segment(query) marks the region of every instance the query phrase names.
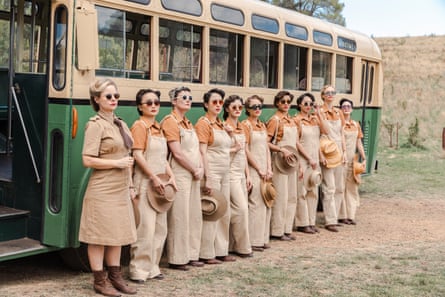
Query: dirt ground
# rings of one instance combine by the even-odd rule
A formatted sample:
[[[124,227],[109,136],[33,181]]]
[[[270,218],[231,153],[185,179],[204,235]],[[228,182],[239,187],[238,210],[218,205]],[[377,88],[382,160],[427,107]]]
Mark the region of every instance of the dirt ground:
[[[322,249],[324,253],[335,252],[338,248],[347,246],[351,249],[360,249],[371,251],[386,246],[407,249],[417,245],[443,243],[445,239],[445,230],[442,226],[445,221],[445,200],[438,197],[426,197],[413,199],[368,197],[362,197],[357,216],[357,226],[340,226],[340,232],[333,233],[320,228],[320,233],[315,235],[296,233],[298,240],[291,242],[285,242],[271,241],[272,248],[262,253],[255,253],[254,257],[249,259],[242,259],[238,258],[237,262],[222,265],[231,265],[232,270],[239,266],[252,266],[264,263],[280,262],[286,253],[307,255],[317,249]],[[92,280],[91,274],[73,271],[63,265],[56,253],[0,263],[0,296],[95,296],[91,286]],[[204,272],[215,269],[213,265],[202,268],[194,268],[186,273],[167,269],[164,265],[161,269],[166,277],[163,281],[149,281],[144,285],[138,285],[139,296],[153,296],[153,292],[159,296],[172,296],[171,289],[177,281],[203,276]],[[173,296],[182,296],[180,293]]]

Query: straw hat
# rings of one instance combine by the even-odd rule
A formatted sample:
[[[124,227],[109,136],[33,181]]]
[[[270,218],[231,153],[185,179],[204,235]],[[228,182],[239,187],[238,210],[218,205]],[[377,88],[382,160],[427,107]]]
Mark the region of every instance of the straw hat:
[[[361,174],[365,172],[365,163],[362,163],[358,162],[358,157],[356,154],[353,161],[353,173],[354,179],[357,184],[360,184],[361,182]]]
[[[267,181],[261,180],[260,188],[260,192],[265,204],[268,208],[271,208],[276,198],[276,191],[274,186],[272,182],[271,181]]]
[[[168,183],[169,179],[170,179],[169,175],[165,174],[156,174],[161,180],[164,186],[164,195],[157,192],[153,187],[152,182],[148,187],[147,193],[148,195],[148,201],[152,208],[156,210],[157,212],[162,213],[168,211],[172,205],[175,198],[176,191],[172,184]]]
[[[286,146],[281,147],[286,149],[292,153],[292,157],[285,159],[282,152],[279,152],[275,155],[274,162],[278,170],[283,174],[288,175],[296,171],[298,167],[298,152],[296,148],[289,145],[284,145]]]
[[[207,221],[215,221],[221,218],[226,212],[228,207],[228,203],[223,194],[219,190],[212,189],[212,195],[202,194],[201,199],[201,204],[203,219]]]
[[[325,158],[327,163],[326,166],[328,168],[334,168],[342,164],[342,156],[340,152],[336,143],[332,140],[327,137],[321,137],[320,140],[320,148]]]
[[[304,173],[304,178],[303,176],[304,182],[304,186],[306,190],[307,191],[311,191],[321,184],[322,180],[321,172],[318,170],[313,170],[312,167],[309,166]]]

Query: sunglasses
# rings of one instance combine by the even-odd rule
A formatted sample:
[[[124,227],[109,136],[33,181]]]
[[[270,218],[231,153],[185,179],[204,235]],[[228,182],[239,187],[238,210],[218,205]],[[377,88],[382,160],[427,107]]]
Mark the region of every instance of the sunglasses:
[[[107,100],[110,100],[114,97],[117,101],[120,97],[120,94],[118,93],[114,93],[116,94],[106,94],[105,97]]]
[[[306,106],[310,106],[313,107],[314,105],[314,103],[312,102],[305,102],[301,105],[308,107]]]
[[[291,100],[281,100],[279,101],[281,105],[282,103],[283,105],[286,104],[290,104],[291,102]]]
[[[210,103],[215,106],[219,104],[220,105],[222,106],[224,102],[222,101],[224,100],[213,100],[208,103]]]
[[[352,109],[352,106],[350,105],[342,105],[341,108],[344,109]]]
[[[178,97],[184,99],[182,100],[187,100],[187,99],[191,101],[192,101],[193,97],[190,95],[191,96],[184,95],[182,96]]]
[[[158,106],[160,105],[160,100],[148,100],[145,102],[140,104],[142,105],[153,106],[151,105]]]
[[[336,94],[336,92],[334,91],[328,91],[324,93],[324,95],[331,96],[337,95]]]
[[[243,106],[241,105],[234,105],[230,107],[232,110],[236,110],[241,111],[243,110]]]
[[[252,105],[248,107],[249,109],[254,110],[262,110],[262,105],[260,104],[256,104],[258,105]]]

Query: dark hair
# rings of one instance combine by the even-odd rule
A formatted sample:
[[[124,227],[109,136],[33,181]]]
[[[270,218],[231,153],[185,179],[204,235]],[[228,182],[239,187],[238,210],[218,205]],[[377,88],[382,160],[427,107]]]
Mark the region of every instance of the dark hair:
[[[350,100],[346,98],[343,98],[341,99],[339,105],[340,103],[340,108],[344,102],[347,102],[351,104],[351,108],[353,108],[353,102]]]
[[[301,111],[300,105],[305,97],[309,97],[313,103],[314,101],[315,103],[315,98],[311,93],[307,92],[308,93],[305,93],[299,96],[296,101],[297,105],[296,107],[298,111]]]
[[[249,97],[248,97],[245,103],[245,114],[248,116],[250,116],[250,111],[249,113],[248,109],[251,104],[251,101],[257,99],[255,100],[259,100],[263,105],[265,99],[258,95],[253,95]]]
[[[214,88],[210,90],[203,95],[203,101],[208,104],[210,98],[213,93],[216,93],[220,95],[222,99],[224,99],[225,93],[222,89],[216,88]],[[207,108],[204,103],[203,107],[206,112],[209,110]]]
[[[231,95],[224,100],[223,109],[223,119],[225,120],[227,119],[229,114],[227,111],[231,103],[236,102],[234,101],[239,100],[243,105],[243,100],[240,96],[236,95]]]
[[[292,94],[288,91],[280,91],[275,95],[274,100],[274,106],[277,107],[278,107],[278,101],[279,101],[285,96],[289,96],[292,103],[294,96],[293,94]]]
[[[141,115],[143,114],[141,110],[139,109],[139,105],[141,105],[142,101],[142,97],[147,93],[152,93],[156,95],[159,100],[161,95],[160,91],[149,89],[141,89],[137,92],[136,97],[136,106],[138,114]]]
[[[191,92],[190,88],[183,86],[179,87],[173,89],[169,91],[169,96],[171,100],[175,99],[178,95],[180,92],[184,91]]]

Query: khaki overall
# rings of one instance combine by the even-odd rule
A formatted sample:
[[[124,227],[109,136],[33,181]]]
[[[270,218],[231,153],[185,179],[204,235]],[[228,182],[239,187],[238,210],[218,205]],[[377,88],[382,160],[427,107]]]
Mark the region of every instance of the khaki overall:
[[[261,179],[257,171],[253,167],[249,166],[250,175],[253,186],[248,202],[249,206],[249,232],[251,244],[252,246],[261,247],[265,245],[263,244],[269,243],[270,231],[271,208],[267,207],[261,195],[260,189]],[[249,149],[261,171],[267,172],[267,167],[268,141],[267,130],[259,131],[255,131],[250,127],[250,140]],[[246,119],[247,125],[251,126],[250,122]]]
[[[246,139],[244,134],[234,134],[233,145],[235,144],[235,139],[241,145],[241,149],[237,152],[231,154],[230,173],[230,193],[231,209],[229,247],[229,251],[239,252],[237,253],[247,254],[252,252],[249,236],[248,219],[248,199],[246,183],[246,177],[245,173],[247,161],[245,151],[245,145]]]
[[[279,171],[274,162],[273,169],[273,175],[272,180],[277,193],[275,201],[272,207],[271,218],[271,230],[270,232],[271,236],[280,237],[284,235],[284,233],[292,233],[297,204],[297,187],[296,183],[298,170],[288,175],[283,174]],[[296,126],[283,126],[283,137],[276,145],[281,147],[287,145],[294,147],[296,146],[298,132]],[[273,157],[279,157],[275,153]]]
[[[211,188],[219,191],[223,194],[230,206],[230,149],[232,140],[225,130],[221,130],[213,129],[214,140],[212,144],[207,147],[208,172],[206,177],[211,185]],[[203,221],[203,226],[202,230],[201,243],[200,258],[205,259],[212,259],[216,257],[228,256],[229,238],[230,214],[230,207],[228,207],[226,212],[221,218],[216,221]],[[206,120],[210,123],[207,118],[203,118]]]
[[[325,217],[325,225],[334,225],[338,223],[338,216],[341,205],[344,199],[344,188],[343,165],[340,165],[334,168],[328,168],[321,165],[323,178],[322,186],[323,196],[323,210]],[[342,151],[342,137],[341,139],[342,124],[340,119],[336,120],[325,120],[324,118],[323,123],[329,132],[328,135],[337,145],[341,153]]]
[[[138,166],[136,166],[134,178],[134,185],[139,197],[140,224],[137,228],[137,241],[130,247],[131,259],[129,267],[130,275],[131,279],[145,280],[156,276],[160,274],[159,264],[162,254],[165,241],[167,234],[167,212],[159,213],[150,206],[147,195],[149,195],[148,187],[152,186],[148,177]],[[147,147],[144,154],[146,160],[153,174],[166,173],[167,157],[168,150],[165,137],[156,137],[151,135],[150,131],[147,126],[148,131],[147,142]]]
[[[202,220],[200,184],[200,180],[194,180],[192,175],[188,170],[183,167],[172,157],[170,163],[174,175],[176,180],[177,190],[173,204],[167,215],[168,221],[167,252],[168,263],[172,264],[181,265],[187,264],[190,261],[194,261],[199,259],[200,244],[201,240]],[[201,158],[199,147],[199,141],[195,131],[182,128],[178,123],[181,138],[180,143],[181,149],[186,158],[192,162],[194,166],[199,166]]]
[[[350,131],[345,130],[346,152],[347,163],[345,170],[345,194],[344,207],[341,208],[339,217],[340,219],[345,218],[355,220],[356,210],[359,205],[360,201],[360,197],[358,191],[358,184],[355,182],[353,174],[353,162],[356,151],[357,140],[358,134],[358,130]],[[358,129],[357,125],[354,126]]]
[[[295,224],[298,227],[315,226],[318,200],[318,187],[308,192],[304,187],[303,180],[298,179],[297,183],[298,187],[297,208],[297,212]],[[302,145],[309,157],[316,161],[317,165],[317,170],[320,170],[319,164],[320,130],[319,126],[302,125],[300,126],[301,132],[300,144]],[[301,165],[305,175],[307,172],[311,166],[305,158],[301,157]]]

